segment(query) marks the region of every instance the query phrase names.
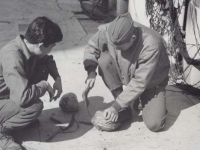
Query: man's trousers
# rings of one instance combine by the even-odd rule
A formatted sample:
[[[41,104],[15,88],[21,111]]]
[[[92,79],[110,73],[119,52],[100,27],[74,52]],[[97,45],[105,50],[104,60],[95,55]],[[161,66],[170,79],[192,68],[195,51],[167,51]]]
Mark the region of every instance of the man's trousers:
[[[13,130],[17,130],[21,129],[25,127],[37,118],[41,113],[43,109],[43,102],[39,99],[38,99],[24,107],[20,107],[14,103],[14,102],[9,99],[1,99],[0,102],[0,129],[2,128],[6,128],[6,130],[8,130],[12,131]],[[42,66],[38,66],[36,70],[33,74],[29,79],[29,83],[31,84],[35,84],[41,81],[42,80],[47,80],[48,76],[48,70],[46,66],[44,65],[40,65]]]

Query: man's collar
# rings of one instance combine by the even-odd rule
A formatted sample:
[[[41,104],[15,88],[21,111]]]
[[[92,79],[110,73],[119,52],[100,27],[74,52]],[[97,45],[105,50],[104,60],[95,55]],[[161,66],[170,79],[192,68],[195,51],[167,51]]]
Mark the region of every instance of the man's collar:
[[[27,60],[32,56],[30,50],[29,50],[24,42],[24,36],[22,35],[20,35],[16,37],[16,40],[18,44],[20,47],[20,48],[23,52],[23,53],[25,56]]]

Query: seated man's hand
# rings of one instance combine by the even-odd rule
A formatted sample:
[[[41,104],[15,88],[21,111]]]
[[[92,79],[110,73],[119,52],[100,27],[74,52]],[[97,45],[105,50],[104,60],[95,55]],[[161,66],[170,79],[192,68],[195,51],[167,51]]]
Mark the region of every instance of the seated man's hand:
[[[54,93],[57,89],[57,93],[55,97],[54,96],[54,100],[55,100],[60,97],[60,96],[62,92],[62,87],[61,78],[59,77],[57,77],[54,83],[53,87]]]
[[[47,91],[49,94],[50,98],[50,102],[53,100],[54,96],[54,91],[50,84],[46,81],[47,85]]]
[[[118,111],[116,110],[114,109],[116,108],[110,107],[108,109],[104,110],[104,115],[105,119],[112,122],[116,122],[118,119]]]

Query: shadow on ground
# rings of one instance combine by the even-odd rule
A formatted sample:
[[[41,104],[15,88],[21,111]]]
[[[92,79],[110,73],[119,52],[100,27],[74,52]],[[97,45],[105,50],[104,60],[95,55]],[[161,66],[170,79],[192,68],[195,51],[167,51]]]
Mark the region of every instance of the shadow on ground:
[[[15,138],[19,141],[30,141],[47,142],[46,140],[59,130],[59,127],[63,125],[64,124],[69,124],[71,117],[73,113],[68,113],[64,112],[58,107],[54,108],[52,108],[47,110],[43,110],[43,111],[40,117],[39,116],[40,124],[37,126],[32,128],[19,130],[20,131],[15,131],[13,134]],[[61,133],[59,133],[50,141],[48,142],[57,142],[71,140],[81,137],[93,128],[93,126],[90,122],[96,111],[100,110],[104,110],[112,105],[113,101],[108,103],[104,103],[104,98],[99,96],[88,97],[90,103],[88,109],[91,115],[91,117],[90,116],[87,111],[84,101],[79,102],[79,110],[75,115],[75,120],[73,124],[70,128],[66,130]],[[119,131],[126,130],[131,126],[131,123],[136,122],[136,121],[141,122],[142,120],[141,116],[136,116],[140,113],[138,112],[134,112],[133,110],[133,119],[124,123],[120,128]],[[60,121],[62,122],[62,124],[56,123],[50,120],[50,116],[52,116],[52,115]]]
[[[167,86],[166,93],[166,103],[168,112],[166,120],[166,122],[164,130],[165,131],[169,130],[175,123],[179,117],[182,112],[185,111],[191,107],[197,105],[200,101],[196,96],[192,95],[190,95],[176,86]]]
[[[34,141],[45,142],[51,136],[58,131],[59,127],[64,124],[69,124],[72,114],[64,112],[58,107],[54,108],[56,107],[46,110],[44,110],[39,118],[40,122],[38,126],[33,128],[20,130],[14,133],[14,137],[21,141]],[[94,128],[93,127],[90,122],[96,111],[100,110],[104,110],[112,105],[113,101],[108,103],[104,103],[104,98],[99,96],[88,97],[90,103],[89,107],[89,111],[91,115],[91,118],[87,111],[84,101],[79,102],[79,111],[75,115],[75,120],[72,126],[67,130],[62,133],[58,133],[50,142],[57,142],[71,140],[76,139],[85,135],[89,131]],[[165,131],[169,130],[174,124],[178,118],[182,111],[199,103],[200,102],[198,99],[194,102],[193,98],[189,95],[183,94],[181,90],[177,88],[172,87],[168,86],[166,94],[167,100],[167,109],[168,111],[167,118],[164,130]],[[126,130],[130,127],[132,123],[137,122],[142,122],[143,120],[141,115],[139,111],[133,110],[133,116],[132,120],[126,122],[121,126],[120,131]],[[62,124],[57,123],[53,122],[49,119],[52,115],[62,122]]]
[[[73,113],[68,113],[64,112],[58,107],[54,108],[52,108],[47,110],[43,110],[43,111],[40,117],[39,116],[40,124],[37,126],[32,128],[19,130],[20,131],[15,131],[13,134],[15,138],[19,141],[33,141],[46,142],[47,139],[51,136],[58,131],[59,127],[60,126],[64,124],[69,124],[72,114]],[[57,142],[70,140],[78,138],[82,136],[94,127],[92,126],[90,122],[91,119],[87,111],[84,101],[80,101],[82,102],[79,102],[79,110],[75,115],[75,120],[72,126],[67,130],[62,133],[57,134],[50,142]],[[108,103],[104,103],[104,98],[99,96],[88,97],[90,103],[89,107],[89,111],[91,115],[91,117],[94,116],[95,112],[99,110],[103,110],[111,106],[112,102]],[[56,123],[50,120],[50,116],[52,116],[52,115],[60,121],[62,122],[62,124]]]

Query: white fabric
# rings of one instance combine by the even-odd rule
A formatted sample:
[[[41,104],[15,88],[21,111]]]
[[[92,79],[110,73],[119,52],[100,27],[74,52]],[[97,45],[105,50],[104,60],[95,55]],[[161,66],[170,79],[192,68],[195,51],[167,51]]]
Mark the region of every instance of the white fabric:
[[[150,27],[149,18],[148,16],[147,18],[146,11],[146,0],[129,0],[129,12],[131,15],[133,20],[148,27]]]

